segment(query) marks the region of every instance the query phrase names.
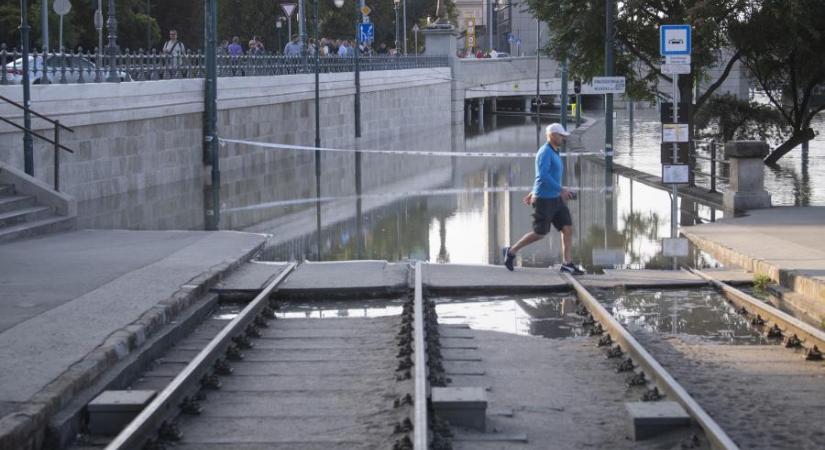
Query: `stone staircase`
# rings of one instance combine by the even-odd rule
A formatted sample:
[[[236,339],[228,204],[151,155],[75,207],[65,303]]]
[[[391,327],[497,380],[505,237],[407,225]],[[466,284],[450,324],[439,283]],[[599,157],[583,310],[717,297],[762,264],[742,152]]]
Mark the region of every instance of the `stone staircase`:
[[[74,229],[76,218],[58,215],[51,207],[39,205],[34,196],[18,195],[13,185],[9,184],[0,184],[0,243],[6,242],[17,239],[41,235],[54,232]]]

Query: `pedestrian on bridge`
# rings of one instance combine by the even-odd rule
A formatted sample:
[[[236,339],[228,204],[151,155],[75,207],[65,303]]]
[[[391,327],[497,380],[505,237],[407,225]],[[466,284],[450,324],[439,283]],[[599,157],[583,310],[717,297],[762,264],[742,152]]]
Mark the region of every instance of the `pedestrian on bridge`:
[[[558,123],[552,123],[546,129],[547,143],[538,149],[535,161],[535,180],[533,190],[523,198],[523,203],[533,207],[533,230],[527,233],[514,245],[503,249],[504,265],[508,270],[513,271],[515,258],[518,251],[528,245],[544,238],[551,231],[551,225],[562,233],[562,248],[563,260],[560,270],[564,273],[579,275],[585,273],[572,262],[572,238],[573,228],[571,215],[565,202],[575,198],[575,194],[561,185],[564,167],[559,151],[569,133]]]

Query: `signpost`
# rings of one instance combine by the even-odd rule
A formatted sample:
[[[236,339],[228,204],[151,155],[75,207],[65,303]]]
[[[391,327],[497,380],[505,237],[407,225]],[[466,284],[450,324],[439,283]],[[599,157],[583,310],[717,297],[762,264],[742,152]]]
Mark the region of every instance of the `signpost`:
[[[286,15],[288,24],[288,40],[292,40],[291,24],[291,20],[292,14],[295,10],[297,8],[297,4],[293,3],[281,3],[281,7]]]
[[[584,91],[585,94],[619,94],[625,92],[626,80],[624,76],[606,76],[602,77],[593,77],[589,89],[585,88]]]
[[[60,18],[59,25],[59,51],[63,53],[63,19],[65,15],[69,13],[71,9],[71,5],[69,0],[55,0],[53,4],[53,8],[56,14],[58,14]]]
[[[662,177],[663,183],[672,184],[671,213],[671,238],[663,241],[663,256],[672,256],[675,270],[677,263],[675,257],[687,255],[687,240],[677,238],[677,226],[678,184],[688,183],[689,177],[689,168],[688,161],[679,161],[679,142],[688,142],[687,126],[681,123],[679,113],[678,92],[678,83],[679,75],[690,73],[690,58],[692,47],[690,25],[662,25],[660,29],[660,53],[665,59],[661,72],[673,75],[672,88],[673,105],[672,110],[672,123],[662,123],[662,143],[672,143],[672,159],[671,164],[662,164]],[[681,135],[683,129],[685,136]]]

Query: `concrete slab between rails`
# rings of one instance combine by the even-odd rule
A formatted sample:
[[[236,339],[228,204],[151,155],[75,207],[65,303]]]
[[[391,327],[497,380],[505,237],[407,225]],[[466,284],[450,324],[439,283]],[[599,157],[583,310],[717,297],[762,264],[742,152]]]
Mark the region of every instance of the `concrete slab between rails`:
[[[286,263],[260,261],[252,261],[242,265],[235,271],[225,279],[218,283],[211,291],[226,295],[237,294],[245,294],[255,296],[285,269],[290,264]]]
[[[0,361],[15,361],[0,371],[0,404],[13,405],[0,420],[0,448],[40,448],[49,419],[79,392],[92,385],[105,372],[139,348],[146,340],[202,296],[228,273],[253,257],[264,246],[266,235],[234,232],[86,230],[0,244]]]
[[[384,297],[402,294],[409,290],[410,265],[403,263],[389,263],[385,261],[367,261],[317,262],[306,262],[302,264],[292,273],[288,277],[278,292],[278,296],[323,297],[327,298],[359,296]]]
[[[557,271],[551,269],[533,268],[517,268],[512,273],[503,266],[493,265],[428,264],[423,264],[423,283],[427,291],[431,293],[448,295],[453,294],[503,294],[521,292],[535,292],[551,290],[568,290],[569,286]]]
[[[695,275],[685,271],[659,270],[605,269],[603,275],[588,275],[576,277],[584,286],[595,288],[607,288],[622,287],[626,288],[681,287],[688,287],[706,285],[706,281]]]
[[[628,436],[635,441],[642,440],[670,431],[675,428],[688,427],[691,422],[691,418],[682,406],[674,401],[658,401],[654,402],[629,402],[625,404],[628,415]]]
[[[735,265],[755,274],[766,274],[775,282],[807,299],[804,305],[799,305],[808,315],[821,321],[825,318],[825,241],[822,237],[822,225],[825,221],[825,207],[778,207],[769,209],[749,211],[748,216],[721,220],[713,223],[683,228],[682,233],[696,245],[724,264]]]

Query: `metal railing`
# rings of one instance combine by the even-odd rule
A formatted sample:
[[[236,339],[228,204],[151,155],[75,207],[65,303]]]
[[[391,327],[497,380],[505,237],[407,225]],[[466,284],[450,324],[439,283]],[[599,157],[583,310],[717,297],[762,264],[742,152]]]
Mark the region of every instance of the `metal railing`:
[[[54,136],[53,141],[30,129],[15,123],[1,116],[0,120],[33,136],[53,145],[54,149],[54,187],[55,191],[59,191],[59,187],[60,153],[60,149],[72,153],[75,151],[61,144],[60,143],[60,131],[61,129],[74,133],[73,129],[64,125],[60,124],[59,120],[53,120],[19,104],[1,95],[0,100],[1,100],[24,111],[26,111],[50,123],[54,126]]]
[[[29,55],[30,77],[33,84],[54,83],[58,84],[104,82],[113,70],[119,81],[142,81],[172,79],[203,78],[206,72],[206,55],[201,51],[192,51],[179,55],[168,55],[140,50],[136,52],[127,50],[115,56],[113,66],[109,65],[108,55],[80,50],[73,52],[47,52],[45,59],[45,68],[43,53],[33,52]],[[262,52],[235,56],[224,53],[217,54],[217,72],[219,77],[246,76],[265,76],[314,73],[314,56],[286,56]],[[440,67],[449,67],[449,59],[445,56],[382,56],[359,56],[359,71],[395,70]],[[22,53],[16,49],[9,50],[5,45],[0,45],[0,64],[4,68],[0,73],[0,85],[19,84],[22,78]],[[351,72],[355,70],[354,57],[330,56],[320,57],[320,73]],[[105,61],[98,66],[97,61]]]
[[[717,169],[721,166],[729,166],[729,161],[718,158],[718,150],[719,144],[713,140],[698,140],[694,142],[693,151],[690,156],[692,160],[693,174],[709,179],[709,193],[717,193],[719,185],[716,180],[722,180],[726,185],[729,180],[727,176],[718,173]],[[702,171],[703,165],[699,164],[700,161],[707,161],[708,165],[707,172]],[[700,155],[699,150],[709,155],[709,156]]]

